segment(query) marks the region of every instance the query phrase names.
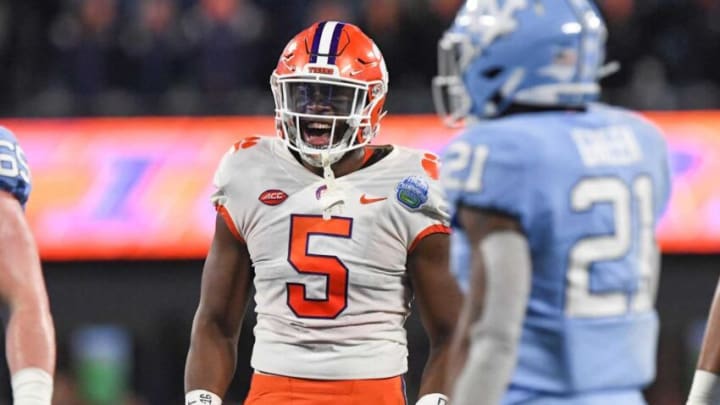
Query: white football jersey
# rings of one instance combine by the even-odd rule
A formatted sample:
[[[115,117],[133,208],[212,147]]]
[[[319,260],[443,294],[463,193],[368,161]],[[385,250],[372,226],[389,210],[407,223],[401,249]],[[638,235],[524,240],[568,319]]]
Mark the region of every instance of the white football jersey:
[[[425,236],[440,232],[449,233],[447,210],[437,175],[437,158],[432,154],[396,146],[382,160],[334,180],[329,189],[326,180],[306,169],[277,138],[251,138],[235,145],[223,158],[213,180],[218,191],[211,198],[217,206],[222,206],[232,221],[231,230],[246,241],[255,271],[254,279],[257,322],[254,331],[256,339],[251,362],[252,367],[261,372],[311,379],[355,379],[384,378],[403,374],[407,369],[407,349],[404,322],[408,315],[412,294],[406,268],[407,256],[417,242]],[[340,200],[341,204],[331,207],[326,220],[322,216],[329,202]]]

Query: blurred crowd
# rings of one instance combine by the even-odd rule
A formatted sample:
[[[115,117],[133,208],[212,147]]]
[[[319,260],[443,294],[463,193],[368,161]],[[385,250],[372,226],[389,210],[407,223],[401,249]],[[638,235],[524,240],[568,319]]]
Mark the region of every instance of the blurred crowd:
[[[390,108],[397,112],[428,112],[432,110],[428,86],[435,72],[437,40],[463,1],[459,0],[15,0],[0,2],[0,115],[10,116],[136,115],[141,114],[268,114],[273,106],[267,80],[285,43],[297,32],[317,20],[336,19],[357,23],[378,43],[388,62],[391,78]],[[720,2],[716,0],[598,0],[610,28],[609,59],[620,61],[623,70],[606,80],[606,97],[621,104],[644,109],[704,108],[720,107]]]

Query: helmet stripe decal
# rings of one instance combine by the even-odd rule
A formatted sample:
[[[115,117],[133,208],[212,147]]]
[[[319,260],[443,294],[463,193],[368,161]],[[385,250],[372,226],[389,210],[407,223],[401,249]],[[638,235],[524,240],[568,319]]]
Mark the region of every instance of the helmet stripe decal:
[[[315,32],[312,45],[310,52],[310,63],[315,63],[317,62],[319,43],[320,45],[320,39],[322,35],[326,22],[322,22],[318,24]]]
[[[333,31],[331,42],[331,46],[329,51],[329,55],[328,64],[335,64],[336,55],[338,50],[338,45],[339,41],[343,28],[346,25],[342,23],[338,23]]]
[[[339,23],[335,21],[326,21],[323,26],[321,31],[319,25],[314,38],[317,39],[319,33],[319,42],[317,50],[317,57],[314,63],[323,64],[329,64],[329,57],[331,49],[333,36],[336,27]]]

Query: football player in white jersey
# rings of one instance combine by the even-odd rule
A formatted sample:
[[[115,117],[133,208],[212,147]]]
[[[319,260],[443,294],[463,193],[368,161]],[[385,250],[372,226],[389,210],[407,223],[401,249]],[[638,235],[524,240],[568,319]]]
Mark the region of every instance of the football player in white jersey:
[[[10,371],[14,405],[50,405],[52,396],[55,361],[55,342],[54,329],[36,245],[23,211],[31,189],[30,174],[24,154],[13,134],[4,127],[0,127],[0,202],[0,300],[10,313],[6,323],[6,355]]]
[[[186,404],[219,405],[234,373],[237,341],[250,292],[254,283],[257,320],[251,364],[255,371],[246,405],[279,404],[351,404],[400,405],[406,403],[402,376],[407,370],[407,347],[404,326],[414,296],[432,345],[420,389],[420,405],[447,404],[443,389],[448,338],[457,318],[462,295],[448,269],[448,215],[438,179],[438,164],[436,155],[397,146],[367,146],[378,133],[388,86],[388,75],[383,58],[375,43],[354,25],[333,21],[316,23],[289,41],[270,80],[276,103],[277,138],[251,137],[235,144],[222,160],[214,178],[217,191],[212,197],[218,212],[215,235],[204,268],[200,303],[195,317],[185,374]]]

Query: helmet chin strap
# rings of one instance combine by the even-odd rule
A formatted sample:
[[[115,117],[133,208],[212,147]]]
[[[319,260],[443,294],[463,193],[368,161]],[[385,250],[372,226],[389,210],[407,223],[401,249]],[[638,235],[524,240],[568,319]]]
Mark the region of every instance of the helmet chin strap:
[[[323,170],[323,176],[325,181],[326,189],[322,194],[319,201],[323,209],[323,219],[327,221],[330,219],[334,210],[338,213],[342,213],[342,208],[344,204],[345,194],[340,186],[336,182],[335,176],[331,166],[333,162],[328,151],[326,150],[321,152],[321,158]]]

